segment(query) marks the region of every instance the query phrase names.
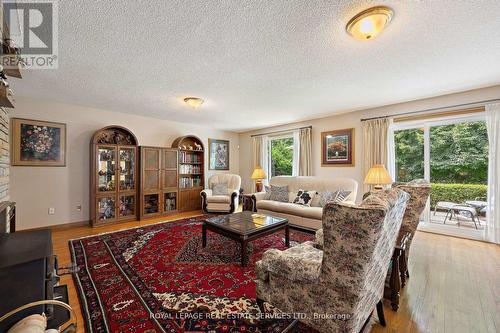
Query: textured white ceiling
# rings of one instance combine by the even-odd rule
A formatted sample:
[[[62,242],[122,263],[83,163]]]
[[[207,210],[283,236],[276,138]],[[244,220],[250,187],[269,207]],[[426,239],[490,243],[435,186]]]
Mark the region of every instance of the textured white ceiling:
[[[175,0],[116,0],[110,1],[59,0],[59,70],[29,70],[23,80],[10,80],[17,95],[130,113],[239,131],[273,125],[492,85],[500,83],[500,0],[383,1],[253,0]],[[392,23],[382,35],[370,42],[360,42],[348,36],[344,29],[346,22],[356,13],[371,6],[381,4],[391,6],[396,11]],[[207,102],[199,109],[193,110],[183,105],[182,98],[189,95],[201,97]]]

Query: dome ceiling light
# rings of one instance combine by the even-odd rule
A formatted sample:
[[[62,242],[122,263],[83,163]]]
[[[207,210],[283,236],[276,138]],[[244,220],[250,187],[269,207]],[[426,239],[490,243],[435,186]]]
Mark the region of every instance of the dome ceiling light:
[[[394,14],[393,10],[388,7],[382,6],[377,6],[365,10],[357,14],[346,24],[346,31],[356,39],[361,40],[371,40],[378,36],[391,21]]]

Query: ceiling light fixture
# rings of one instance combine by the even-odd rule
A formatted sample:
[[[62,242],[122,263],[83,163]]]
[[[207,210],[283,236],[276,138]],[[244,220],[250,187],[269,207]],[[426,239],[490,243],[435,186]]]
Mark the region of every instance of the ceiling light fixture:
[[[184,97],[184,102],[190,106],[191,107],[195,109],[201,106],[204,102],[204,100],[200,98],[196,97],[186,97],[185,99]]]
[[[394,14],[393,10],[388,7],[382,6],[377,6],[365,10],[357,14],[347,23],[346,28],[347,32],[352,35],[355,39],[362,40],[369,40],[374,38],[379,35],[382,31],[390,22]]]

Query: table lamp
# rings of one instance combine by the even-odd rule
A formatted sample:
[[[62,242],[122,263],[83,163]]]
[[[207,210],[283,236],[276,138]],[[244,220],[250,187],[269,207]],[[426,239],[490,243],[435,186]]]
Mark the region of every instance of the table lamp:
[[[371,167],[367,174],[365,178],[364,183],[368,185],[374,185],[375,190],[380,190],[384,187],[381,185],[388,185],[394,183],[389,173],[383,164],[376,164]]]
[[[264,171],[261,167],[262,166],[256,166],[252,174],[251,179],[255,180],[256,188],[256,192],[262,192],[263,188],[262,179],[266,179],[266,175]]]

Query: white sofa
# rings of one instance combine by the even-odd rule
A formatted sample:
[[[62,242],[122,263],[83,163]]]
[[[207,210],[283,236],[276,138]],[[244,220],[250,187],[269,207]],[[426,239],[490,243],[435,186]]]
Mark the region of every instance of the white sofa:
[[[288,202],[282,202],[266,200],[267,195],[265,191],[253,194],[254,208],[258,213],[287,218],[290,225],[306,229],[317,230],[322,227],[322,216],[323,208],[317,205],[319,197],[313,199],[311,207],[292,203],[298,191],[303,190],[315,191],[319,193],[324,192],[334,192],[338,190],[343,190],[352,192],[343,202],[349,204],[354,204],[357,194],[358,184],[355,180],[346,178],[328,178],[300,176],[296,177],[284,176],[275,177],[270,180],[270,185],[284,186],[288,186],[289,197]]]
[[[219,175],[215,175],[210,177],[208,181],[208,188],[203,190],[200,194],[202,198],[202,205],[203,211],[211,213],[223,212],[226,213],[233,213],[239,204],[239,192],[241,185],[241,178],[239,175],[231,174],[223,174]],[[212,189],[214,184],[227,184],[228,192],[224,195],[213,195]]]

